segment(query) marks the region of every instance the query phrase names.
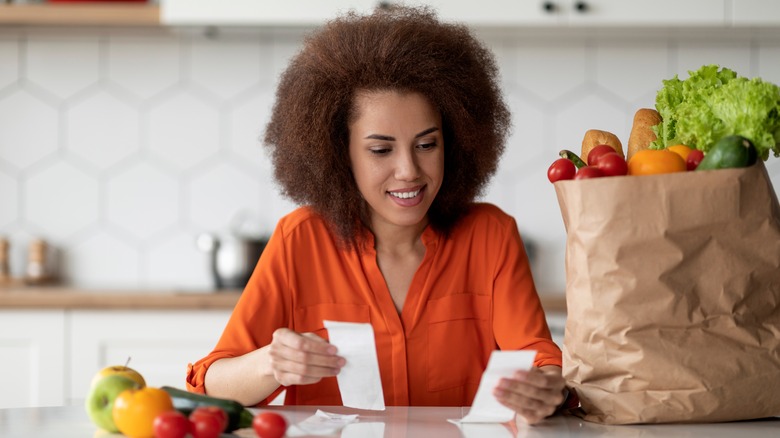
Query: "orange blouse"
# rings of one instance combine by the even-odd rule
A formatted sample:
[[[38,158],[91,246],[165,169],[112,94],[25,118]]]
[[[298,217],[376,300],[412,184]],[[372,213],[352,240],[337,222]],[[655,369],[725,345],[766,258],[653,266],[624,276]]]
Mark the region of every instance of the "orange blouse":
[[[374,329],[377,352],[386,405],[435,406],[467,406],[471,404],[492,350],[534,349],[538,351],[534,365],[561,365],[561,351],[552,341],[534,284],[526,254],[514,219],[492,204],[476,204],[447,237],[427,227],[421,236],[426,249],[424,258],[413,278],[401,314],[397,312],[378,265],[371,232],[367,234],[369,241],[362,251],[343,249],[329,230],[323,218],[307,207],[299,208],[280,220],[253,273],[217,345],[209,355],[188,366],[187,386],[190,391],[205,393],[205,375],[209,366],[218,359],[239,356],[269,344],[275,329],[286,327],[298,332],[313,332],[327,339],[322,320],[371,323]],[[331,377],[314,384],[287,387],[285,404],[342,405],[336,378]],[[280,388],[260,404],[268,403],[284,388]]]

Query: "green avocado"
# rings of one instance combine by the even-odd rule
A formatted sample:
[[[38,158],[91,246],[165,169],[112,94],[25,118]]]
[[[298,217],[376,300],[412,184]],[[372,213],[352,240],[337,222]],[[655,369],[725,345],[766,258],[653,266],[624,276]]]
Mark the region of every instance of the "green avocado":
[[[746,167],[755,163],[757,159],[757,152],[755,147],[749,139],[738,135],[731,135],[722,138],[715,143],[695,170],[705,170]]]

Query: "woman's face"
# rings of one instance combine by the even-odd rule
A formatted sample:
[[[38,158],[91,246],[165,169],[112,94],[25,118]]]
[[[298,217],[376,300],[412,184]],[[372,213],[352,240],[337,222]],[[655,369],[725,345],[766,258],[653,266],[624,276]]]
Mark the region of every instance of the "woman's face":
[[[441,115],[435,107],[423,96],[417,93],[401,93],[394,91],[359,92],[355,98],[356,119],[349,124],[349,150],[352,170],[359,190],[369,207],[372,229],[382,225],[415,226],[427,224],[427,213],[443,181],[444,165],[444,150]]]

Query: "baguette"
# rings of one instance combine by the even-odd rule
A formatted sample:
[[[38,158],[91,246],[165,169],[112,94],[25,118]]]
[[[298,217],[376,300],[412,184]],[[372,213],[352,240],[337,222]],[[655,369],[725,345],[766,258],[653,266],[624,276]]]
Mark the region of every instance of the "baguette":
[[[629,138],[627,148],[627,158],[629,161],[635,153],[641,150],[648,149],[649,145],[658,138],[651,128],[661,122],[661,116],[655,109],[645,108],[640,108],[635,114],[632,127]]]
[[[616,135],[606,131],[591,129],[586,132],[582,142],[582,147],[580,157],[587,162],[587,158],[590,151],[595,147],[599,145],[607,145],[613,148],[621,157],[625,157],[622,147],[622,144]]]

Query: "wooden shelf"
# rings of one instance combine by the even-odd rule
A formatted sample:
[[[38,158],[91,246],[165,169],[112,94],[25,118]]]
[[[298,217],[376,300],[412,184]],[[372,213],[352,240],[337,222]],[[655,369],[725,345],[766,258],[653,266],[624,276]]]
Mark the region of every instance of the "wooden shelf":
[[[158,5],[138,3],[101,3],[85,2],[85,3],[0,5],[0,26],[8,25],[43,26],[160,26],[160,9]]]
[[[109,290],[87,290],[76,288],[49,286],[23,287],[0,288],[0,310],[17,309],[90,309],[113,310],[142,309],[193,310],[208,310],[233,309],[241,294],[241,290],[231,290],[192,292],[167,290],[129,290],[125,291]]]

